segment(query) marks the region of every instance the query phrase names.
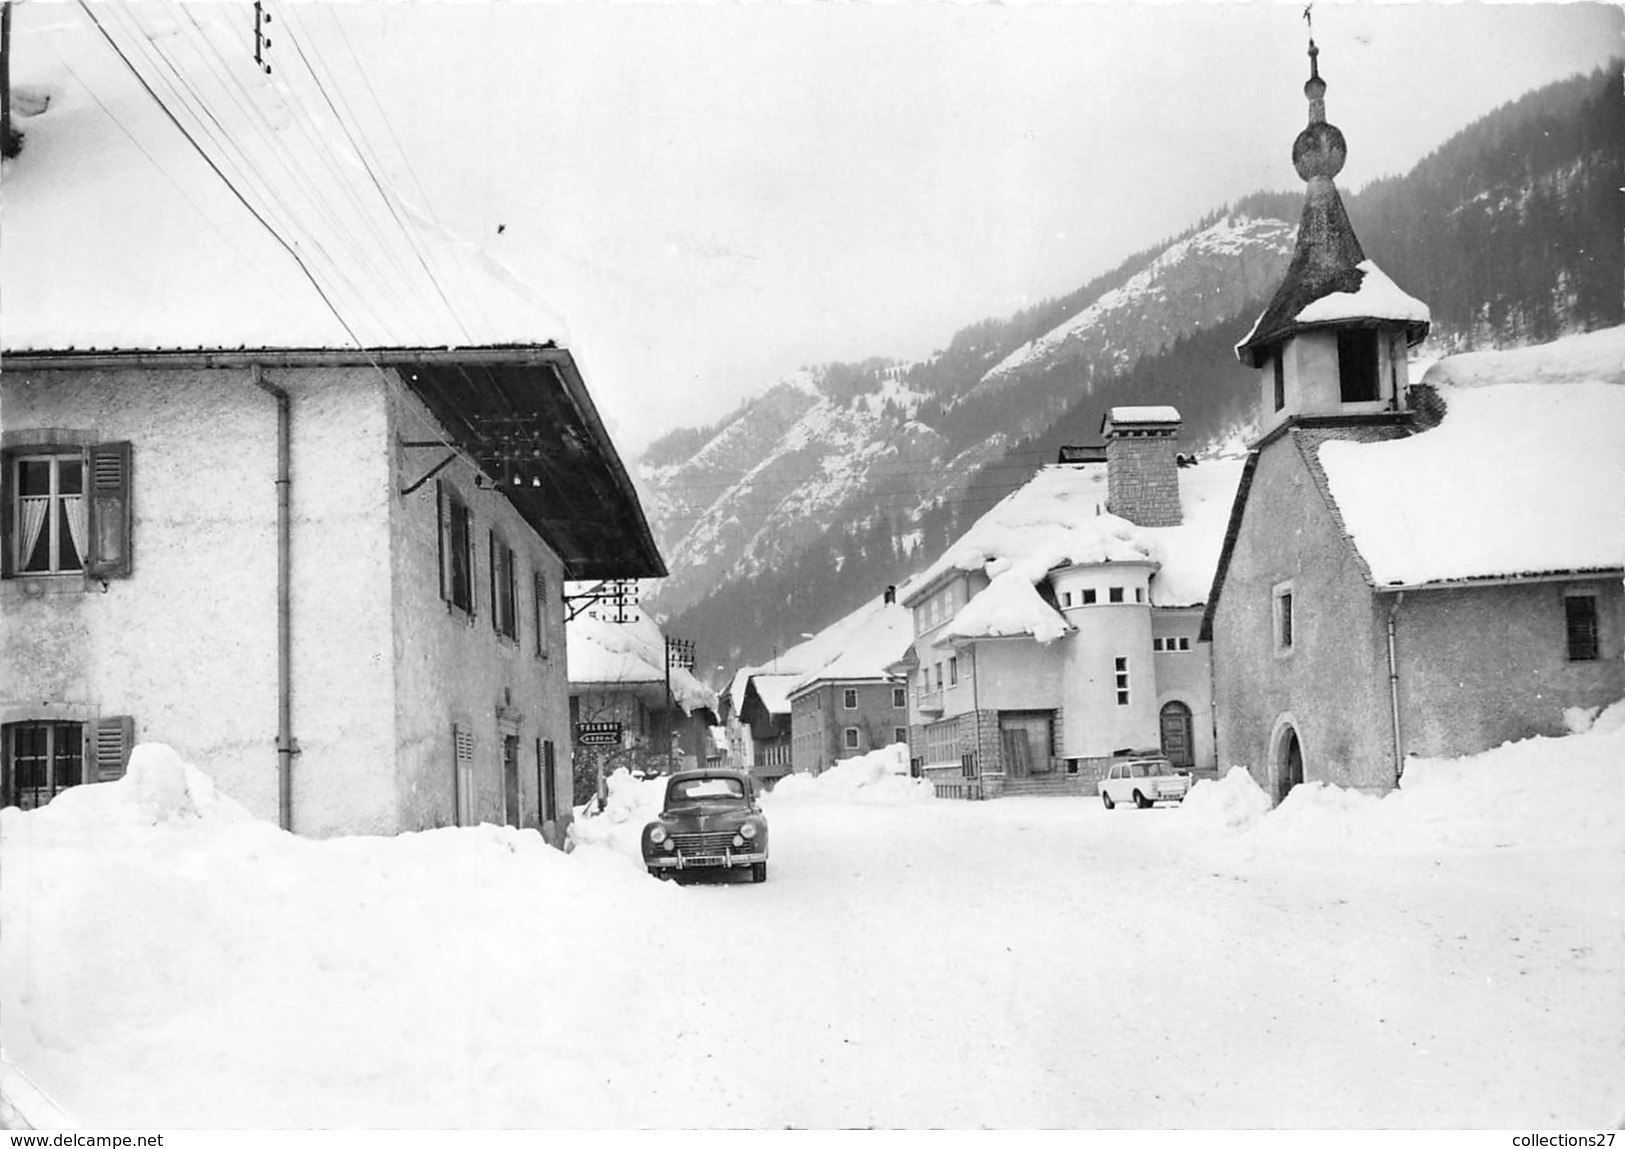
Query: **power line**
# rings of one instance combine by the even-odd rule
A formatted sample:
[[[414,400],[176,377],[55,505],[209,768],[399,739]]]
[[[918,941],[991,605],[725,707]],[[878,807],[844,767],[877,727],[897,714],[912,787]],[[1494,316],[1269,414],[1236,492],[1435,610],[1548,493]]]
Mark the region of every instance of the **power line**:
[[[78,0],[79,6],[125,65],[186,140],[222,181],[243,206],[293,259],[330,312],[356,345],[360,346],[361,342],[300,256],[241,193],[185,127],[163,102],[101,23],[86,0]]]

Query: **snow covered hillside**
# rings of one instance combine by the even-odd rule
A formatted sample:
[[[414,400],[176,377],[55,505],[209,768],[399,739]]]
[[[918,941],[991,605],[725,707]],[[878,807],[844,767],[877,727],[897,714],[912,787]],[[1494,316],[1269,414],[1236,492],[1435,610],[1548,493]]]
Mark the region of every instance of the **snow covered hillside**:
[[[1196,787],[1183,809],[1107,812],[1094,800],[1017,798],[985,803],[937,802],[881,761],[856,762],[765,796],[774,850],[768,882],[660,883],[645,876],[635,849],[652,788],[623,780],[605,814],[577,821],[583,843],[565,856],[530,833],[492,826],[318,842],[252,819],[163,747],[140,747],[123,781],[75,788],[36,812],[0,811],[0,1037],[11,1060],[79,1127],[1103,1127],[1604,1127],[1625,1113],[1625,903],[1625,706],[1601,715],[1571,715],[1578,734],[1508,745],[1468,760],[1412,762],[1402,790],[1380,799],[1308,784],[1274,810],[1241,771]],[[47,1104],[28,1097],[37,1125],[56,1120]]]
[[[1024,371],[1045,367],[1063,359],[1080,360],[1080,371],[1090,379],[1130,364],[1141,355],[1159,349],[1181,333],[1230,318],[1278,282],[1292,251],[1297,228],[1284,220],[1226,216],[1196,234],[1171,245],[1121,287],[1109,291],[1058,326],[1012,352],[988,372],[981,386],[990,390],[1010,385]]]

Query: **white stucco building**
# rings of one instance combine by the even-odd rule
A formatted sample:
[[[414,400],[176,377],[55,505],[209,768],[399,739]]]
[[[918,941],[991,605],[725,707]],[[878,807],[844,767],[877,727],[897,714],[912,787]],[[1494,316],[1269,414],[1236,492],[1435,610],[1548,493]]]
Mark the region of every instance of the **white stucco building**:
[[[201,156],[97,38],[60,34],[52,44],[73,65],[29,91],[23,153],[5,165],[6,247],[0,286],[0,799],[36,807],[70,786],[119,776],[134,741],[168,742],[253,812],[305,834],[384,833],[479,820],[540,827],[556,840],[569,811],[570,739],[562,598],[564,580],[655,577],[666,573],[630,482],[583,383],[557,317],[524,294],[488,259],[399,211],[383,190],[297,180],[300,142],[247,132],[211,146],[242,153]],[[198,79],[199,97],[224,119],[257,113]],[[228,180],[253,163],[268,184]],[[281,99],[262,85],[248,99]]]
[[[915,618],[913,647],[896,667],[910,678],[910,746],[913,765],[943,796],[993,797],[1008,793],[1088,793],[1115,755],[1160,747],[1178,766],[1208,772],[1215,766],[1208,649],[1197,641],[1206,593],[1222,546],[1226,512],[1242,470],[1240,460],[1181,461],[1175,452],[1181,419],[1171,407],[1117,407],[1103,419],[1104,447],[1063,451],[1064,461],[1048,467],[982,517],[899,597]]]

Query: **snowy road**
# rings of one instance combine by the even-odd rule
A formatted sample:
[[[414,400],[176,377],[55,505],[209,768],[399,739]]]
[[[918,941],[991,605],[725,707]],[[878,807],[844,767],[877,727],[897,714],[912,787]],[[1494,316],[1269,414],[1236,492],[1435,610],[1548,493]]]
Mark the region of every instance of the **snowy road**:
[[[904,808],[796,805],[773,808],[774,868],[768,884],[691,885],[675,892],[693,932],[680,927],[670,1050],[684,1071],[645,1085],[659,1115],[701,1125],[1152,1127],[1270,1126],[1455,1127],[1614,1123],[1617,1105],[1622,962],[1618,925],[1508,890],[1491,856],[1400,865],[1378,859],[1356,874],[1334,857],[1321,869],[1267,865],[1188,844],[1173,810],[1107,812],[1091,801],[1014,798],[991,804],[932,803]]]
[[[1094,800],[1017,798],[975,803],[921,799],[909,784],[842,792],[827,775],[767,796],[773,854],[768,882],[662,884],[643,873],[635,842],[659,783],[631,783],[605,814],[577,825],[585,844],[566,856],[531,832],[486,826],[378,838],[300,839],[253,818],[163,747],[139,747],[124,780],[73,789],[38,811],[0,811],[0,1045],[79,1128],[104,1128],[1324,1127],[1613,1128],[1625,1114],[1625,710],[1612,733],[1511,745],[1471,761],[1413,766],[1404,791],[1380,800],[1306,785],[1275,811],[1242,771],[1194,790],[1184,809],[1106,812]],[[1555,780],[1595,797],[1585,805],[1550,800]]]

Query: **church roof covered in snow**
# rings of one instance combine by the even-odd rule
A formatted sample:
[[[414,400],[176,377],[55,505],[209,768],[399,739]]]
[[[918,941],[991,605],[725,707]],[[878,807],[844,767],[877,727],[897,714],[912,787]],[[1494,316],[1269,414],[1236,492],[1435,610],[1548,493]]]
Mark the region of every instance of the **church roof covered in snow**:
[[[1442,421],[1422,433],[1376,442],[1327,441],[1317,451],[1329,493],[1348,535],[1378,588],[1620,569],[1625,563],[1625,362],[1625,326],[1514,351],[1463,355],[1440,360],[1423,379],[1444,405]]]
[[[938,635],[937,640],[1030,636],[1046,644],[1073,629],[1062,614],[1038,590],[1051,571],[1065,566],[1101,563],[1150,563],[1158,567],[1150,582],[1151,604],[1164,607],[1200,605],[1205,599],[1222,546],[1229,508],[1244,464],[1240,459],[1215,459],[1177,470],[1183,523],[1169,527],[1141,527],[1107,512],[1107,466],[1098,464],[1048,466],[985,514],[912,583],[916,596],[953,570],[984,571],[991,582],[964,605]]]

